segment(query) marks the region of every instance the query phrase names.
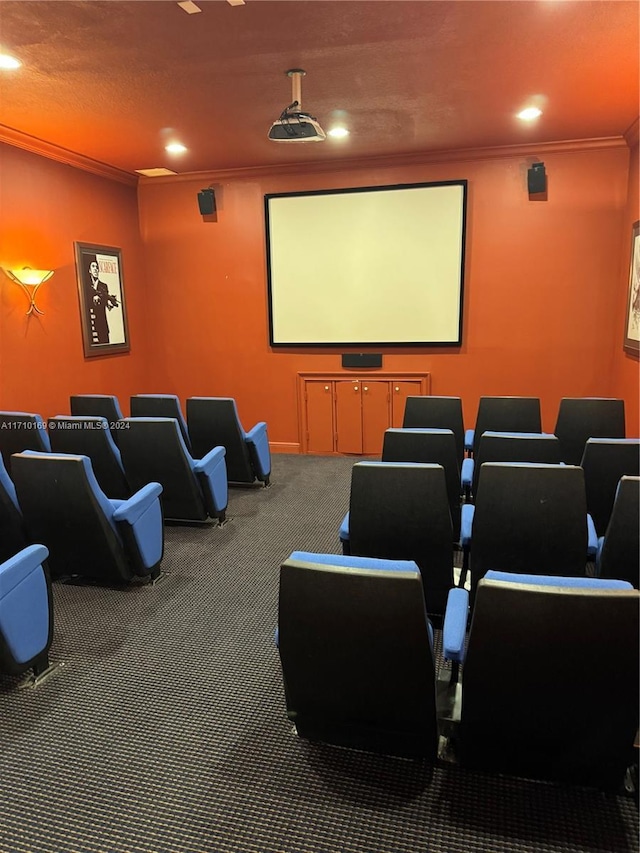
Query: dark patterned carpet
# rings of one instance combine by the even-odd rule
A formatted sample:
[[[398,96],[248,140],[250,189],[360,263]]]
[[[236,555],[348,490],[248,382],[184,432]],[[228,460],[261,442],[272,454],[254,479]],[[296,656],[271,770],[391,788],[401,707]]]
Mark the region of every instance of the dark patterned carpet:
[[[295,736],[285,714],[277,652],[273,645],[279,562],[297,548],[339,553],[338,525],[347,507],[351,459],[275,455],[272,488],[232,489],[226,527],[166,527],[165,579],[159,584],[122,590],[54,584],[56,627],[51,658],[66,665],[37,689],[17,689],[17,681],[0,677],[0,853],[476,853],[624,853],[638,850],[638,811],[632,798],[465,771],[453,764],[429,765],[306,743]]]

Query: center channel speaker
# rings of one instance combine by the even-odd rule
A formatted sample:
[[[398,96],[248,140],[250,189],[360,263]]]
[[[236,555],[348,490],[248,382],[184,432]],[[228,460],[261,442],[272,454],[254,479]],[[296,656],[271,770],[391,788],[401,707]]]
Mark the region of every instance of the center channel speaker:
[[[199,211],[201,215],[209,215],[216,212],[216,207],[214,190],[211,188],[205,188],[198,193],[198,201]]]
[[[377,368],[382,367],[382,354],[373,354],[362,353],[358,354],[342,354],[342,368]]]

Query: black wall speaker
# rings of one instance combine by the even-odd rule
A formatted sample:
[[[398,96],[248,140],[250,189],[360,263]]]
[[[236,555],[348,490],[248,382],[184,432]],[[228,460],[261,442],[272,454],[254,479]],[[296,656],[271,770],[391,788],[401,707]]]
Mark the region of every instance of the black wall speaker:
[[[342,368],[378,368],[382,366],[382,354],[371,354],[362,353],[358,354],[342,354]]]
[[[528,190],[529,194],[544,193],[547,189],[547,182],[545,169],[543,161],[532,164],[527,173]]]
[[[215,197],[214,190],[210,188],[205,188],[198,193],[198,205],[200,214],[205,215],[213,214],[216,210]]]

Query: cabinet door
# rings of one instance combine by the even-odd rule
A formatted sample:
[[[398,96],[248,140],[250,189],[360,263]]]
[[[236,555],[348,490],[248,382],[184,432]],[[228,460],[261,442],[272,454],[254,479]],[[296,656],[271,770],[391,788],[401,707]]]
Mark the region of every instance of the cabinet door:
[[[365,381],[362,385],[362,453],[369,455],[381,455],[385,430],[390,426],[390,383],[386,381]]]
[[[421,396],[421,383],[418,381],[395,381],[391,380],[391,387],[392,409],[392,418],[391,423],[394,428],[401,428],[403,420],[406,401],[408,396]]]
[[[357,380],[335,381],[336,421],[336,450],[340,453],[362,454],[362,418],[361,383]]]
[[[313,453],[333,453],[334,447],[333,400],[332,383],[328,381],[305,381],[306,429],[306,452]]]

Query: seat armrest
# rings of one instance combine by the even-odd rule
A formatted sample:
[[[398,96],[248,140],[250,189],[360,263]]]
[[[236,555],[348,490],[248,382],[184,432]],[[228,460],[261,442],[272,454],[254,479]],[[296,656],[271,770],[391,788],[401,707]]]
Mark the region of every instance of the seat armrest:
[[[460,663],[464,662],[466,632],[469,603],[469,594],[467,590],[458,587],[450,590],[448,596],[443,627],[443,654],[445,659]]]
[[[464,504],[461,509],[461,520],[460,543],[463,548],[467,548],[471,546],[473,520],[475,511],[475,506],[471,504]]]
[[[463,490],[467,493],[470,489],[473,481],[474,465],[474,460],[470,458],[465,458],[462,463],[461,472],[461,482]]]
[[[208,514],[213,518],[217,517],[223,523],[228,501],[228,488],[227,471],[225,459],[226,451],[224,447],[218,446],[209,451],[201,460],[194,460],[194,471],[199,477]]]
[[[193,470],[197,473],[202,473],[208,477],[213,474],[221,463],[224,464],[224,458],[226,454],[225,448],[221,446],[217,446],[212,449],[202,459],[193,459]]]
[[[475,430],[473,429],[466,429],[464,436],[464,448],[468,451],[472,451],[473,447]]]
[[[266,432],[267,426],[266,422],[262,421],[255,424],[249,431],[245,433],[245,440],[249,442],[255,442],[259,440]]]
[[[49,552],[44,545],[29,545],[0,565],[0,600],[4,599],[35,570],[47,559]]]
[[[48,578],[42,564],[49,554],[48,549],[41,545],[30,545],[0,565],[0,626],[4,640],[13,659],[19,665],[25,664],[47,651],[51,638],[51,596]]]
[[[593,560],[596,556],[598,548],[598,538],[594,522],[590,514],[587,514],[587,531],[588,535],[587,554],[588,558]]]
[[[148,484],[136,492],[133,496],[126,500],[113,501],[111,505],[115,505],[115,509],[113,515],[113,520],[117,523],[124,522],[132,526],[135,524],[160,495],[163,490],[162,486],[157,482],[153,482]]]
[[[271,457],[267,433],[267,426],[266,422],[258,422],[254,426],[248,433],[245,433],[245,441],[250,447],[252,463],[254,467],[254,472],[260,480],[268,482],[269,476],[271,472]]]
[[[597,548],[595,558],[595,576],[600,578],[601,570],[601,564],[602,552],[604,544],[605,537],[603,536],[598,538]]]
[[[349,527],[349,512],[347,512],[344,517],[341,523],[339,531],[339,537],[342,542],[348,542],[350,538]]]

